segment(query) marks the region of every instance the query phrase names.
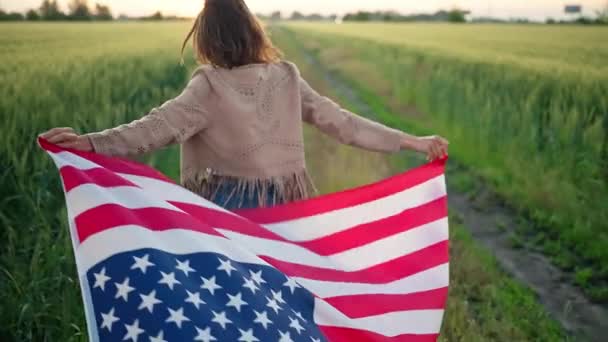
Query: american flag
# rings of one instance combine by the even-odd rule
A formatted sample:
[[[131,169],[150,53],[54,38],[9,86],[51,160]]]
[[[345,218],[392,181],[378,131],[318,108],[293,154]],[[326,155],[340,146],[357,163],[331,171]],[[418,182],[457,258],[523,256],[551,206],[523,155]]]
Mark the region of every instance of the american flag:
[[[241,341],[245,342],[266,341],[435,341],[439,335],[448,289],[448,227],[444,161],[437,161],[372,185],[277,207],[230,212],[182,188],[154,169],[131,161],[64,149],[39,139],[39,144],[49,153],[60,171],[65,193],[70,226],[87,321],[90,341]]]

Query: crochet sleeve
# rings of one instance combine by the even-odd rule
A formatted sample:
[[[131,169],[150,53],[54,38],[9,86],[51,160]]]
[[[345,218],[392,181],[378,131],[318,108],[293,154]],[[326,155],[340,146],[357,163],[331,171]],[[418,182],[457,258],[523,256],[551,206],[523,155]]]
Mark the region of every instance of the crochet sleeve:
[[[326,97],[319,95],[305,80],[300,77],[300,90],[302,105],[302,117],[304,121],[318,128],[323,132],[336,139],[342,143],[373,151],[384,152],[398,152],[401,148],[401,143],[405,136],[400,130],[393,129],[362,117],[340,107],[337,103]]]
[[[209,117],[203,107],[203,103],[210,89],[206,76],[202,73],[196,73],[180,95],[151,110],[148,114],[133,122],[99,132],[86,134],[96,153],[113,156],[129,157],[153,151],[175,143],[182,143],[201,131],[208,125]]]

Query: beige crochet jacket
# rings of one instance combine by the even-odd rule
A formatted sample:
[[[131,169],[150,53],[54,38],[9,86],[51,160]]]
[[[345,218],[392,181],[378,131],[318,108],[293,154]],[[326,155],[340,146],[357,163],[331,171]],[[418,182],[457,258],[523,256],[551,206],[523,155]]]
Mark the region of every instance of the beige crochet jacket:
[[[208,66],[199,67],[182,93],[136,121],[100,132],[86,135],[97,153],[113,156],[131,157],[177,143],[181,144],[181,181],[186,188],[212,200],[218,188],[226,181],[236,182],[232,196],[258,196],[260,205],[287,202],[306,198],[314,193],[314,187],[306,170],[302,126],[303,120],[343,143],[374,151],[399,152],[404,133],[363,118],[339,107],[336,103],[314,91],[301,77],[296,66],[289,62],[271,64],[253,64],[229,70]],[[265,198],[270,186],[274,191],[273,199]]]

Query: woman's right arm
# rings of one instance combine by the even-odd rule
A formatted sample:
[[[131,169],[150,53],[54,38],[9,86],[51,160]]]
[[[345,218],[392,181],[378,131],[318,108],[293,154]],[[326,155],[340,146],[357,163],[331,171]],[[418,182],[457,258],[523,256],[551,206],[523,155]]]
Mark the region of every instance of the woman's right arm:
[[[103,155],[126,157],[150,152],[175,143],[182,143],[208,126],[209,115],[201,106],[210,91],[208,82],[204,73],[196,73],[181,94],[149,112],[148,114],[133,122],[99,132],[82,135],[78,135],[70,128],[55,128],[41,135],[50,142],[66,148],[73,148],[81,150],[92,150]]]

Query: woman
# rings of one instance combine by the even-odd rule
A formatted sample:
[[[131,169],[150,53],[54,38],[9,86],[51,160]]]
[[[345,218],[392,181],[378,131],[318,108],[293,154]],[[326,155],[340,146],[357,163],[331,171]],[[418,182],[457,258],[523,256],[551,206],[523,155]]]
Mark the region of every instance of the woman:
[[[439,136],[416,137],[365,119],[341,108],[329,99],[318,94],[302,79],[296,66],[289,62],[281,60],[281,54],[272,44],[261,25],[242,0],[207,0],[183,44],[182,51],[191,38],[201,66],[195,71],[189,83],[180,95],[166,102],[139,120],[100,132],[80,135],[71,128],[55,128],[43,134],[43,138],[62,147],[123,157],[146,153],[176,143],[181,144],[181,181],[186,188],[228,209],[264,207],[307,198],[314,193],[314,188],[306,170],[302,128],[302,121],[309,123],[343,143],[374,151],[393,152],[408,149],[427,154],[429,161],[447,155],[447,141]]]

